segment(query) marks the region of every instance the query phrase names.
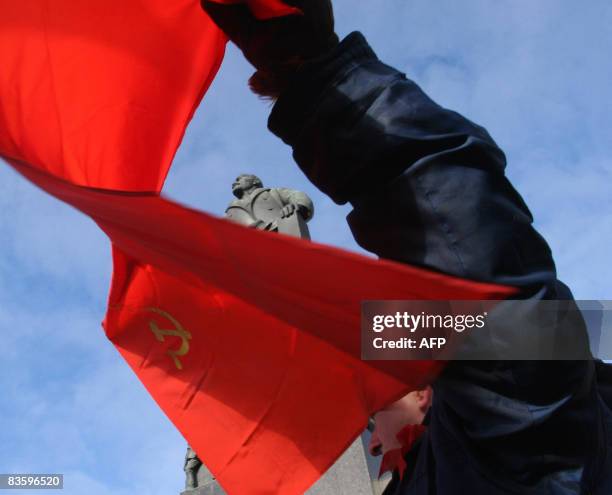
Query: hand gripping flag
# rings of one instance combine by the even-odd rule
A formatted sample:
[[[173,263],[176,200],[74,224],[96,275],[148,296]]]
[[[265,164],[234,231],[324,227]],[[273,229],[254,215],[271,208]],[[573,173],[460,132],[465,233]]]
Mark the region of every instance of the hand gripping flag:
[[[394,263],[373,260],[314,243],[248,229],[165,200],[158,194],[187,124],[221,62],[226,39],[200,9],[198,0],[112,0],[103,3],[84,0],[0,0],[0,155],[33,183],[92,217],[108,235],[113,244],[114,272],[104,327],[107,335],[150,393],[230,494],[302,494],[333,462],[365,426],[369,415],[408,391],[431,381],[442,366],[434,362],[361,362],[360,357],[360,301],[364,299],[495,299],[509,296],[511,289],[465,281]],[[248,3],[262,17],[286,13],[280,1],[262,0]]]

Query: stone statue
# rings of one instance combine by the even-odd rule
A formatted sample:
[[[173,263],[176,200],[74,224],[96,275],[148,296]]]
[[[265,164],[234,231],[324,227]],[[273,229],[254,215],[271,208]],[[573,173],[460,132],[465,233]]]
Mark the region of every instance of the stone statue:
[[[188,445],[185,457],[184,468],[186,478],[185,481],[185,491],[180,495],[226,495],[224,491],[213,476],[199,458],[194,450]]]
[[[306,223],[313,217],[314,207],[310,198],[304,193],[296,190],[285,188],[265,188],[262,182],[257,176],[250,174],[243,174],[238,176],[232,185],[232,191],[236,198],[231,202],[226,210],[226,217],[235,222],[257,229],[278,232],[303,238],[310,239],[310,235]]]
[[[313,216],[314,208],[311,199],[303,192],[286,188],[266,188],[257,176],[250,174],[239,175],[232,185],[232,191],[236,199],[232,200],[226,210],[226,217],[235,222],[256,229],[282,233],[310,240],[309,230],[306,224]],[[367,453],[359,437],[318,482],[308,490],[307,495],[371,495],[382,492],[384,486],[378,487],[375,480],[378,470],[377,466],[372,467],[372,479],[369,475]],[[186,489],[182,495],[225,495],[224,491],[192,449],[188,447],[185,459]]]
[[[188,445],[185,459],[184,470],[186,475],[185,490],[191,490],[197,488],[198,484],[197,477],[197,472],[202,464],[201,460],[197,456],[194,450]]]
[[[285,188],[264,188],[262,181],[257,176],[250,174],[243,174],[238,176],[232,185],[232,191],[236,199],[231,202],[226,210],[227,218],[238,223],[257,229],[278,232],[303,238],[310,239],[309,231],[306,222],[310,220],[314,213],[314,208],[311,200],[306,194],[299,191]],[[192,448],[188,446],[185,458],[184,469],[186,478],[184,495],[220,495],[225,493]]]

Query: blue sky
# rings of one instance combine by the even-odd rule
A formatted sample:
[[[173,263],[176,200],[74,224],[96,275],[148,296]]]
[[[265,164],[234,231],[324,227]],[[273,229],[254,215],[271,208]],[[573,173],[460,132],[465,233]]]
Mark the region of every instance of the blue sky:
[[[612,49],[612,4],[602,0],[582,3],[546,0],[453,1],[397,0],[336,0],[337,30],[341,36],[355,29],[363,31],[382,60],[403,70],[438,102],[485,126],[508,155],[508,173],[534,213],[537,226],[553,247],[560,278],[570,285],[578,299],[612,299],[612,268],[608,255],[612,239],[612,173],[609,166],[612,149],[612,66],[608,60]],[[3,340],[0,355],[0,472],[65,472],[67,494],[113,495],[178,493],[182,489],[184,441],[154,403],[103,334],[100,324],[104,312],[111,267],[108,241],[91,221],[32,187],[6,166],[0,166],[0,324]],[[270,186],[289,186],[306,191],[316,202],[316,215],[310,227],[314,240],[356,250],[344,218],[349,208],[336,206],[310,185],[292,162],[289,149],[265,130],[269,106],[248,92],[245,82],[252,70],[232,46],[219,75],[190,126],[167,182],[165,194],[179,201],[220,215],[231,198],[230,183],[239,172],[255,172]]]

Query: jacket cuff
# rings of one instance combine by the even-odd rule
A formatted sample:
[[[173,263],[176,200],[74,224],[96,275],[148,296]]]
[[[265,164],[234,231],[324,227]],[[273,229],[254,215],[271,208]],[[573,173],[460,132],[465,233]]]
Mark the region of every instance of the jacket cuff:
[[[378,59],[363,36],[360,32],[353,32],[338,44],[334,49],[322,56],[307,62],[300,67],[289,85],[278,98],[268,119],[268,129],[279,137],[287,144],[292,145],[297,138],[304,122],[317,107],[317,103],[327,88],[340,80],[354,68],[365,61]]]

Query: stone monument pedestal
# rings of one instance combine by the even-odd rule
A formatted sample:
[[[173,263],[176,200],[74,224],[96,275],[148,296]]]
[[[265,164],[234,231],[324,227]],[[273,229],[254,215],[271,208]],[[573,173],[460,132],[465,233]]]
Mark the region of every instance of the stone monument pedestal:
[[[388,478],[380,481],[376,479],[380,461],[372,458],[367,454],[364,443],[369,437],[358,437],[355,441],[326,473],[304,495],[380,495],[388,482]],[[197,474],[198,488],[184,490],[180,495],[227,495],[205,466],[202,464]]]
[[[354,442],[325,474],[305,493],[308,495],[374,495],[373,486],[370,477],[364,447],[360,436]]]

